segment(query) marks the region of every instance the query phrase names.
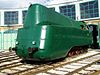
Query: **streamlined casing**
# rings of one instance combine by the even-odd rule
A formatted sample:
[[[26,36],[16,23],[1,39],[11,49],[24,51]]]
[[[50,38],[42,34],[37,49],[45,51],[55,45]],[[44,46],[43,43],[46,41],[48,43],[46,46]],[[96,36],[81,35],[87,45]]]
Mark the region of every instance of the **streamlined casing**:
[[[82,22],[75,21],[56,12],[47,8],[44,6],[38,4],[34,4],[29,7],[28,12],[26,18],[24,22],[24,27],[18,30],[17,41],[18,43],[16,45],[16,52],[18,56],[24,59],[40,60],[38,61],[45,60],[43,61],[53,60],[65,57],[67,55],[71,48],[73,48],[75,46],[87,46],[91,44],[92,42],[92,35],[89,31],[89,30],[84,29],[84,30],[81,29],[81,25],[86,26],[86,24]]]

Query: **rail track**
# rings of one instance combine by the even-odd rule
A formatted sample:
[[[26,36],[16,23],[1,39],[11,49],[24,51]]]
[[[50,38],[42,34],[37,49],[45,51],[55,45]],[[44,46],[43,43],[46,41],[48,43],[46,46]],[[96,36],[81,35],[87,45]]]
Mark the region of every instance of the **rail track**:
[[[7,61],[7,62],[12,60],[16,60],[20,58],[15,54],[14,50],[13,52],[11,52],[5,51],[7,52],[2,51],[4,52],[0,52],[0,64]]]
[[[100,62],[100,52],[98,51],[91,51],[93,50],[89,51],[88,53],[80,54],[80,55],[67,58],[64,60],[57,62],[53,63],[51,62],[40,64],[28,64],[19,62],[22,60],[13,52],[9,52],[11,53],[7,52],[6,54],[6,52],[0,52],[0,75],[82,75],[86,74],[89,75],[87,74],[96,75],[94,74],[99,75],[100,71],[100,64],[97,62]],[[2,54],[2,53],[3,53],[3,57]]]

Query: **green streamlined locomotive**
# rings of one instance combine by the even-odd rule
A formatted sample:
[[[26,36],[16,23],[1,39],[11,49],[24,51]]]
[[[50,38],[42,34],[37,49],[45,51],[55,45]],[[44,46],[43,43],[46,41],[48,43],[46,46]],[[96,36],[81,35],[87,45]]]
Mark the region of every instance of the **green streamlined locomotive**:
[[[56,12],[44,6],[37,4],[32,4],[34,5],[30,5],[24,24],[23,28],[20,28],[18,31],[17,39],[16,44],[16,54],[20,57],[24,59],[32,60],[43,61],[49,61],[61,58],[68,56],[72,56],[73,55],[78,54],[85,51],[92,42],[92,33],[88,32],[90,31],[86,29],[86,24],[83,22],[75,21]]]

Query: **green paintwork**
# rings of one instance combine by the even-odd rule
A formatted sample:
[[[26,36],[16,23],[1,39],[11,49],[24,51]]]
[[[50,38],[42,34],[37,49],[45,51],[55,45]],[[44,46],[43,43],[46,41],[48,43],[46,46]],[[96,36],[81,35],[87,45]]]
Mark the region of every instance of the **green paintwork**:
[[[43,6],[38,4],[34,4],[29,7],[27,15],[24,23],[24,27],[18,30],[18,34],[17,38],[18,44],[16,44],[17,49],[16,51],[17,55],[25,59],[31,58],[29,56],[28,48],[30,47],[32,48],[37,47],[38,49],[38,51],[34,52],[32,55],[31,59],[36,60],[52,60],[61,58],[66,56],[70,49],[75,46],[82,46],[91,44],[92,40],[91,33],[87,30],[86,29],[82,30],[80,25],[82,25],[86,26],[86,24],[82,22],[75,21],[58,13]],[[43,26],[46,26],[46,31],[44,47],[42,50],[40,47],[40,40],[44,40],[42,39],[41,38],[42,30]],[[32,42],[34,41],[37,43],[33,45]]]

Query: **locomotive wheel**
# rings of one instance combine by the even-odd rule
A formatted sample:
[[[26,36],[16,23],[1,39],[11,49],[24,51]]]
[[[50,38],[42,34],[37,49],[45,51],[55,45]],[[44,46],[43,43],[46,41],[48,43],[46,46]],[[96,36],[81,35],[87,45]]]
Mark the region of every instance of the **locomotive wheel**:
[[[80,50],[76,50],[75,52],[77,55],[80,54]]]
[[[70,57],[74,55],[76,53],[73,51],[71,52],[69,52],[68,55]]]
[[[84,53],[84,50],[82,49],[81,48],[80,53]]]

